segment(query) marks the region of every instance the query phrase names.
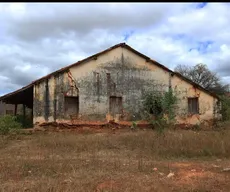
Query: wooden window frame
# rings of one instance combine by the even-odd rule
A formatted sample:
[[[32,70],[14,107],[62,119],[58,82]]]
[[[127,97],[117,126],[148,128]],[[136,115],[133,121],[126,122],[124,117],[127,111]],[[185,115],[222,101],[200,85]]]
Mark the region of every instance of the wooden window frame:
[[[199,109],[199,97],[189,97],[187,98],[188,102],[187,100],[188,104],[188,113],[193,115],[198,114],[200,114]],[[193,111],[193,107],[190,107],[190,101],[191,102],[193,102],[192,100],[195,100],[197,102],[196,107],[196,111]],[[191,103],[191,104],[192,105],[194,104]]]

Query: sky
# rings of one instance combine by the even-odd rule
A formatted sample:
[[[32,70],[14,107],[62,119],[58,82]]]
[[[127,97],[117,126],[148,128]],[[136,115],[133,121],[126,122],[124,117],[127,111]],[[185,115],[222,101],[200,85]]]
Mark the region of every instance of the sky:
[[[138,51],[159,62],[172,70],[179,64],[193,66],[199,63],[204,63],[226,83],[230,83],[230,4],[226,3],[84,3],[0,3],[0,95],[16,90],[45,75],[110,47],[116,44],[124,42]]]

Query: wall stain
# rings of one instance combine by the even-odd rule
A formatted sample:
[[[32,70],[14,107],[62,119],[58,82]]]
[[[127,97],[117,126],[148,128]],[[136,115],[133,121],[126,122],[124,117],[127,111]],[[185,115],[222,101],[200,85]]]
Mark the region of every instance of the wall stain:
[[[71,72],[71,70],[64,72],[55,75],[53,84],[55,92],[51,93],[49,80],[41,82],[35,86],[34,103],[34,116],[37,117],[44,116],[45,121],[48,121],[49,117],[52,117],[54,121],[61,119],[66,119],[70,118],[65,113],[65,96],[79,96],[79,116],[81,119],[92,120],[106,120],[106,117],[109,116],[109,99],[111,96],[122,97],[122,110],[118,120],[125,120],[130,121],[142,119],[143,112],[142,99],[143,95],[148,91],[153,90],[162,92],[167,90],[172,87],[172,75],[167,73],[164,77],[157,69],[151,70],[145,66],[138,66],[135,60],[127,56],[123,53],[117,58],[107,62],[100,63],[100,66],[84,75],[79,77],[74,77]],[[188,88],[180,89],[175,86],[176,93],[177,93],[182,105],[186,106],[188,92]],[[178,111],[178,115],[187,114],[182,110]],[[200,92],[197,90],[192,90],[200,97]],[[205,113],[208,109],[201,108],[202,113]],[[42,98],[42,93],[44,93]]]

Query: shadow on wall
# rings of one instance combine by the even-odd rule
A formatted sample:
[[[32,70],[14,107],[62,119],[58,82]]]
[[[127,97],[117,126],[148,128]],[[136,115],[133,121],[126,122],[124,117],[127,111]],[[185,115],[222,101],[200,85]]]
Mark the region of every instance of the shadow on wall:
[[[14,108],[15,110],[14,105],[10,104],[6,104],[1,101],[0,102],[0,115],[5,115],[6,114],[13,115],[14,113]]]

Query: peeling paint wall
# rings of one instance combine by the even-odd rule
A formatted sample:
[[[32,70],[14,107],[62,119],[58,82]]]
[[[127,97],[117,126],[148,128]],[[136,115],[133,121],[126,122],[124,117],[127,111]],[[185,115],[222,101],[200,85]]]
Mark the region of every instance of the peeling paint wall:
[[[94,120],[111,120],[111,118],[109,111],[110,96],[122,97],[123,114],[119,116],[119,113],[115,119],[131,120],[141,119],[141,104],[142,94],[148,89],[156,89],[156,85],[158,85],[158,89],[164,90],[168,88],[168,73],[162,69],[146,61],[146,60],[124,48],[117,48],[87,63],[71,68],[70,71],[75,79],[79,92],[80,115],[81,119]]]
[[[178,77],[178,76],[174,75],[171,80],[172,84],[172,87],[179,101],[178,100],[177,111],[177,116],[176,118],[178,123],[191,124],[199,124],[203,122],[207,122],[217,117],[218,114],[216,114],[215,107],[216,107],[217,99],[206,93],[196,88],[192,85]],[[193,115],[188,113],[188,98],[190,98],[191,97],[198,97],[199,110],[199,114],[193,114]]]
[[[169,72],[151,63],[134,53],[125,48],[119,47],[91,60],[70,68],[68,71],[56,74],[50,78],[39,83],[34,86],[34,123],[39,122],[67,121],[73,118],[80,120],[93,120],[106,121],[114,119],[115,121],[120,120],[142,120],[142,95],[148,90],[152,89],[162,91],[168,90],[169,86],[178,90],[179,96],[182,100],[178,112],[178,121],[182,121],[181,117],[183,107],[187,107],[187,102],[186,97],[190,95],[199,94],[200,102],[202,102],[201,108],[202,114],[199,118],[209,118],[213,117],[213,97],[203,92],[194,90],[190,84],[175,76],[171,77]],[[78,103],[78,114],[74,117],[66,112],[67,102],[66,96],[73,98],[77,98]],[[115,102],[122,107],[122,112],[119,114],[112,115],[112,109],[111,104],[116,107]],[[120,110],[119,106],[116,110]],[[189,121],[194,122],[193,120]]]
[[[55,121],[59,119],[63,119],[67,118],[65,115],[64,100],[65,96],[76,96],[78,95],[78,91],[73,85],[72,87],[72,83],[69,79],[69,76],[67,72],[63,72],[65,73],[60,73],[55,75],[48,79],[39,83],[34,86],[34,104],[33,108],[34,114],[34,123],[39,122],[51,122]]]

